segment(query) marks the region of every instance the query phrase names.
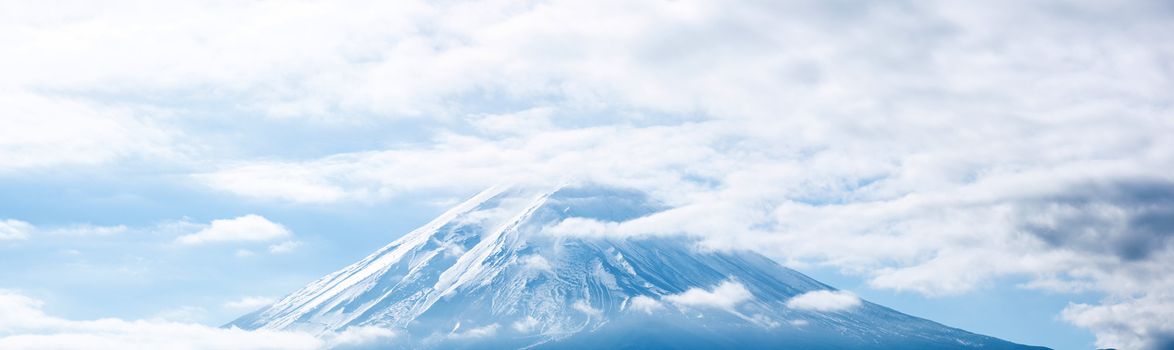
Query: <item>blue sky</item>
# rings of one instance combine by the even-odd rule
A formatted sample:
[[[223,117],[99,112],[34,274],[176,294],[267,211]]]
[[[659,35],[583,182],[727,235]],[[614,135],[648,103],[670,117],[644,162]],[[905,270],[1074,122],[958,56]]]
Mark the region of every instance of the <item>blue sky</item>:
[[[1100,347],[1157,348],[1174,343],[1174,243],[1174,142],[1172,29],[1174,8],[1164,2],[999,2],[985,3],[719,2],[681,1],[289,2],[131,2],[0,5],[0,180],[0,344],[23,344],[31,334],[64,343],[87,330],[86,320],[116,318],[120,330],[196,342],[217,337],[328,347],[279,334],[227,333],[211,329],[364,256],[489,185],[512,181],[590,180],[641,189],[675,208],[644,229],[694,235],[715,248],[753,249],[816,278],[904,312],[1013,341],[1065,349]]]

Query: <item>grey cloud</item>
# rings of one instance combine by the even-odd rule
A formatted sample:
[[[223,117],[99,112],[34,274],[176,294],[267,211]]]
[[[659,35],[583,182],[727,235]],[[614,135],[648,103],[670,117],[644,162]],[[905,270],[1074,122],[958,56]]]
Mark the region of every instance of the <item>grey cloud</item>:
[[[1154,337],[1152,349],[1157,350],[1165,350],[1174,349],[1174,333],[1168,333],[1164,334],[1159,334]]]
[[[1100,183],[1086,183],[1072,188],[1063,194],[1030,200],[1020,205],[1018,221],[1021,229],[1034,235],[1054,246],[1071,248],[1087,252],[1112,254],[1122,259],[1132,261],[1148,258],[1153,252],[1165,249],[1174,235],[1174,182],[1148,179],[1135,179]]]

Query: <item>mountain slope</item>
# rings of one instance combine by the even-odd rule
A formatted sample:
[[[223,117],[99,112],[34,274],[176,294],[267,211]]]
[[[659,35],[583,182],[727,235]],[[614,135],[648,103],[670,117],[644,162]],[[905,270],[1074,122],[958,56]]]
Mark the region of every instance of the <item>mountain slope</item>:
[[[396,341],[405,348],[725,348],[733,347],[1011,349],[1027,347],[948,327],[864,301],[850,307],[820,311],[788,307],[787,302],[804,293],[834,289],[755,253],[699,251],[689,239],[673,236],[617,238],[597,232],[609,222],[623,222],[664,209],[639,192],[598,186],[554,188],[500,187],[488,189],[360,261],[315,282],[273,304],[228,324],[245,329],[282,329],[326,333],[357,326],[374,326],[395,329],[403,336]]]

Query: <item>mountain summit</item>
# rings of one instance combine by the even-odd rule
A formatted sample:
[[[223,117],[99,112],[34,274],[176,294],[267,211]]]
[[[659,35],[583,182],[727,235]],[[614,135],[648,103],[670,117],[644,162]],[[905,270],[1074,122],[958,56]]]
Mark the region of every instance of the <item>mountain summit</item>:
[[[297,330],[323,334],[353,327],[382,327],[396,331],[395,343],[405,348],[728,348],[871,349],[1020,349],[1033,348],[949,327],[865,301],[821,283],[753,252],[709,251],[698,249],[694,240],[679,236],[646,236],[620,237],[599,232],[613,224],[641,217],[666,209],[640,192],[595,185],[551,188],[496,187],[486,190],[358,262],[322,278],[267,307],[244,316],[227,325],[248,329]]]

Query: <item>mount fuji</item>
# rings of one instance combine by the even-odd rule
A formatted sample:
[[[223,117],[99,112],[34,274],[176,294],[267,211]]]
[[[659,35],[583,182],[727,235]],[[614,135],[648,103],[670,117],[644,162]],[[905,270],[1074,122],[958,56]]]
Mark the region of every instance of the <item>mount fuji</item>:
[[[1038,349],[950,327],[901,313],[837,290],[753,252],[706,250],[686,236],[647,235],[619,236],[600,231],[612,224],[640,218],[667,209],[641,192],[598,185],[548,187],[498,186],[484,191],[356,263],[324,277],[266,307],[245,315],[225,326],[246,329],[296,330],[324,335],[359,327],[380,327],[395,332],[394,343],[379,348],[558,349],[613,348],[978,349]]]

